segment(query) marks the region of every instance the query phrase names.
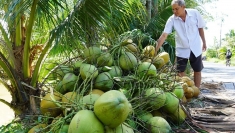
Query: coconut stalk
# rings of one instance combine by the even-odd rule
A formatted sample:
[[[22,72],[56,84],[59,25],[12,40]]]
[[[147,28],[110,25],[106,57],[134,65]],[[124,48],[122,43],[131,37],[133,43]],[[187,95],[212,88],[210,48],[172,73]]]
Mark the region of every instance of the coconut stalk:
[[[30,52],[30,45],[32,30],[35,20],[36,16],[36,12],[38,0],[34,0],[32,5],[29,19],[26,32],[26,38],[23,51],[23,65],[22,63],[23,70],[23,74],[24,78],[29,78],[30,76],[30,68],[29,64],[30,64],[29,58]],[[30,99],[30,106],[34,114],[37,112],[35,99],[31,94]],[[33,87],[35,87],[34,85]]]
[[[30,46],[31,37],[32,31],[33,26],[35,21],[36,15],[35,16],[37,7],[38,0],[34,0],[32,5],[29,19],[26,32],[26,38],[24,46],[23,59],[23,70],[24,78],[29,78],[30,76],[29,62]]]

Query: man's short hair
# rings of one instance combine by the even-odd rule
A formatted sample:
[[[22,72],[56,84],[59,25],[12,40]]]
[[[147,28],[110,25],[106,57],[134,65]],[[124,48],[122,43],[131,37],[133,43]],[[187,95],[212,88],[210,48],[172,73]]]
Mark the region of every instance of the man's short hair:
[[[172,0],[171,5],[176,4],[178,4],[180,6],[185,6],[185,1],[183,0]]]

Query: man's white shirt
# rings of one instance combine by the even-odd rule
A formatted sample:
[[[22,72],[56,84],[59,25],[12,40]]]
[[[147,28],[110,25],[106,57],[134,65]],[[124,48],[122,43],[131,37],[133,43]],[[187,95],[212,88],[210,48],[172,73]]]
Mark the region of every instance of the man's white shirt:
[[[185,22],[179,17],[175,16],[174,14],[168,19],[166,24],[165,27],[164,32],[168,34],[172,33],[173,29],[175,32],[176,52],[176,56],[184,58],[189,58],[191,50],[193,52],[196,57],[197,57],[202,54],[202,43],[198,28],[203,28],[205,27],[205,23],[202,17],[199,12],[195,9],[186,9],[186,13],[187,11]]]

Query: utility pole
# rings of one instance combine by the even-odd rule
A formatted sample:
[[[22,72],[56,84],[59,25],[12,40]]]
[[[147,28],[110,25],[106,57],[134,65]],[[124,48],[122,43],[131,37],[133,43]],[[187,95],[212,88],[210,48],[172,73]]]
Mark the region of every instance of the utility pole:
[[[224,22],[224,18],[221,18],[220,33],[220,40],[219,47],[221,47],[222,39],[221,37],[222,33],[222,23]]]

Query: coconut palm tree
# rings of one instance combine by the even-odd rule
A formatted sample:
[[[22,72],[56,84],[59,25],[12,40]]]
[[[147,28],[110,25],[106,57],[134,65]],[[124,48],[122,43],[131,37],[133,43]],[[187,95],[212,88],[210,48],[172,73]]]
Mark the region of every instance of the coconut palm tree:
[[[1,98],[0,101],[4,103],[14,110],[16,115],[28,113],[27,111],[34,113],[38,113],[37,108],[37,97],[40,93],[40,89],[38,83],[41,68],[46,58],[51,50],[55,53],[59,53],[58,49],[73,49],[71,48],[79,49],[85,46],[93,45],[101,40],[102,37],[108,36],[106,27],[113,26],[117,26],[108,24],[114,16],[119,16],[116,20],[120,19],[124,20],[124,19],[128,20],[132,15],[136,15],[135,12],[142,8],[129,8],[134,5],[138,6],[138,1],[131,0],[125,1],[127,0],[97,0],[93,1],[83,0],[74,1],[70,0],[32,0],[34,1],[26,0],[0,0],[1,6],[0,8],[1,12],[1,18],[5,22],[0,24],[1,33],[0,34],[0,70],[1,74],[0,81],[8,90],[12,96],[12,102],[10,103]],[[117,33],[125,29],[121,27],[116,32],[114,27],[112,29],[113,37]],[[127,24],[122,23],[121,26],[128,27]]]

